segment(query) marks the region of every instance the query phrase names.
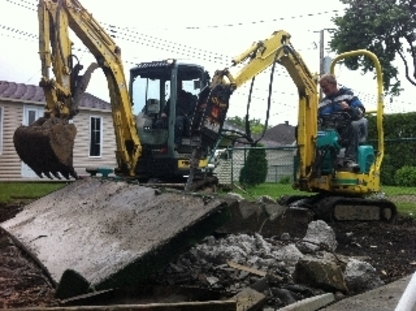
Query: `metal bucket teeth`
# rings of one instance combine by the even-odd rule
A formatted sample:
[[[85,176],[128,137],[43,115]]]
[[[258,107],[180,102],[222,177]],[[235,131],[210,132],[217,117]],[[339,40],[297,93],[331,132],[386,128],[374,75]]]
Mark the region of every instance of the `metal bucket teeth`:
[[[71,177],[78,178],[73,166],[73,150],[76,133],[76,128],[73,124],[69,124],[65,121],[57,118],[41,118],[29,126],[21,126],[15,131],[13,139],[15,148],[21,160],[29,166],[41,179],[44,175],[53,180],[52,175],[60,179],[58,172],[67,179]]]

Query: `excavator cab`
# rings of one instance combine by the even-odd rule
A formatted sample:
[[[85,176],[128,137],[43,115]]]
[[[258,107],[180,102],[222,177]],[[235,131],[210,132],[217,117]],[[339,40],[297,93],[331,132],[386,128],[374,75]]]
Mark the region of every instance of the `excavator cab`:
[[[191,137],[190,127],[192,115],[187,116],[182,136],[182,142],[178,146],[174,143],[178,85],[182,85],[182,89],[192,94],[195,99],[195,105],[200,91],[208,84],[208,76],[203,66],[178,61],[174,59],[160,61],[144,62],[139,64],[130,70],[130,85],[129,90],[134,110],[137,114],[136,119],[136,124],[139,137],[142,144],[143,153],[136,166],[136,176],[141,176],[142,181],[148,178],[174,181],[183,179],[189,172],[189,159],[194,143]],[[167,104],[169,107],[169,113],[165,127],[161,128],[156,126]],[[200,161],[199,169],[207,168],[207,154]]]

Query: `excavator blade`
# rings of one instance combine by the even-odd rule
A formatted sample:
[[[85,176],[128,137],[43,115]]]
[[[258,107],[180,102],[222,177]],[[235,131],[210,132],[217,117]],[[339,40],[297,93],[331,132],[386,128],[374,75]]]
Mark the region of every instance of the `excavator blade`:
[[[74,124],[68,124],[67,121],[57,118],[47,118],[41,117],[29,126],[21,126],[16,129],[13,138],[14,145],[17,153],[22,161],[28,165],[41,179],[44,175],[52,179],[52,175],[59,178],[59,174],[69,180],[71,176],[76,179],[78,178],[73,166],[73,150],[76,133],[76,128]]]

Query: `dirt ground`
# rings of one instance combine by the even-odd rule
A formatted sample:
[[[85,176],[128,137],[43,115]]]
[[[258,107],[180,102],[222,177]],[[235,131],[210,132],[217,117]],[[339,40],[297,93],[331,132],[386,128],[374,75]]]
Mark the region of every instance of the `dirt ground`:
[[[349,256],[364,256],[371,265],[376,268],[385,284],[414,273],[416,269],[416,222],[407,217],[399,217],[394,224],[378,223],[354,223],[348,222],[331,225],[335,230],[338,243],[337,253]],[[5,234],[0,230],[0,308],[45,307],[57,306],[59,302],[53,298],[54,291],[52,286],[39,268],[34,264],[32,260],[19,250]],[[0,204],[0,223],[12,217],[23,208],[23,204]],[[294,231],[293,237],[299,233]]]

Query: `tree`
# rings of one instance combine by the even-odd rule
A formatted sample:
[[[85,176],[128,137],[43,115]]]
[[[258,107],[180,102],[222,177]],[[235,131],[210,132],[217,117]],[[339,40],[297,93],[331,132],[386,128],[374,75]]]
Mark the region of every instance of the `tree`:
[[[260,119],[256,119],[254,118],[250,120],[249,121],[251,134],[261,134],[265,128],[265,124],[262,124]],[[242,118],[238,116],[236,116],[225,119],[229,122],[235,125],[240,127],[245,128],[246,124],[246,122],[245,118]],[[271,126],[268,126],[267,129],[271,128]]]
[[[383,83],[386,93],[397,97],[402,90],[400,81],[398,68],[392,64],[398,55],[405,67],[405,77],[411,84],[416,86],[416,0],[339,0],[343,3],[348,5],[344,16],[336,17],[332,19],[337,27],[330,42],[330,49],[338,54],[357,49],[367,49],[376,54],[380,61],[383,72]],[[374,72],[374,63],[366,57],[353,57],[344,60],[344,64],[351,70],[356,70],[361,66],[363,73]],[[412,61],[408,63],[409,56]]]
[[[244,165],[240,171],[239,182],[244,185],[249,186],[253,186],[261,184],[265,182],[267,176],[268,170],[268,163],[266,155],[266,151],[262,144],[258,143],[257,145],[249,149],[246,161],[245,161]]]

